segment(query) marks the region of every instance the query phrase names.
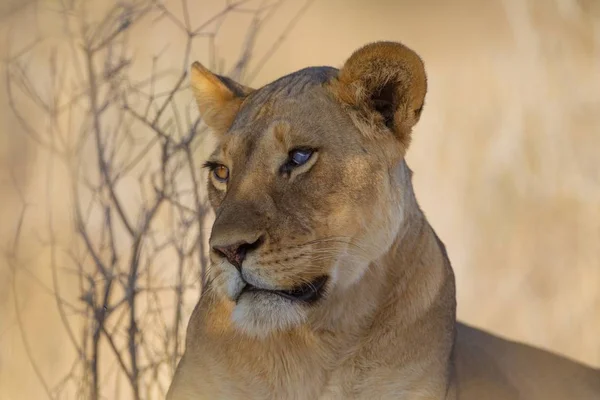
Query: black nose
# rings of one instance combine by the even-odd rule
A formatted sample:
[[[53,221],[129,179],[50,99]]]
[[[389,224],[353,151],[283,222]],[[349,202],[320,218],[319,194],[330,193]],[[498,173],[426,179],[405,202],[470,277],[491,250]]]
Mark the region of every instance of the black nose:
[[[239,270],[241,270],[243,261],[245,260],[247,253],[259,247],[262,242],[262,238],[260,238],[253,243],[243,242],[238,242],[230,245],[220,246],[213,246],[213,250],[217,253],[224,257],[233,265]]]

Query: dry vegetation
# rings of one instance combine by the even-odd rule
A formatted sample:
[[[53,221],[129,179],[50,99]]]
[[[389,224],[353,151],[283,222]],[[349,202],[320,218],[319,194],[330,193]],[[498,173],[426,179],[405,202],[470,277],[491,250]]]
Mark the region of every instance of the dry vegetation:
[[[118,398],[160,398],[182,348],[181,336],[201,285],[204,262],[203,246],[211,219],[203,201],[202,177],[197,166],[211,146],[188,93],[184,72],[193,58],[257,86],[305,65],[340,65],[354,48],[381,38],[404,41],[424,56],[430,78],[430,95],[409,156],[420,203],[447,246],[457,274],[460,318],[600,367],[600,113],[600,8],[592,1],[563,0],[423,1],[417,6],[395,1],[317,0],[298,21],[304,3],[292,1],[140,1],[124,2],[48,0],[0,3],[2,63],[0,67],[0,296],[0,398]]]

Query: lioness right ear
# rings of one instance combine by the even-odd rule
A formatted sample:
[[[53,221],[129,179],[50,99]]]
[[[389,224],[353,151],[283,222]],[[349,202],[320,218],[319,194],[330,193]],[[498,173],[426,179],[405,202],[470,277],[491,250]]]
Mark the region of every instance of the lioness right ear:
[[[201,116],[204,122],[217,133],[223,133],[230,128],[240,107],[244,98],[250,94],[253,90],[240,84],[229,78],[215,74],[210,71],[198,62],[194,62],[191,67],[191,84]]]
[[[402,143],[404,148],[408,147],[412,127],[418,122],[424,103],[427,86],[427,81],[423,62],[415,52],[400,43],[390,42],[375,42],[367,45],[354,52],[341,69],[337,78],[332,81],[329,86],[335,96],[348,110],[359,128],[367,135],[372,135],[382,131],[392,131]]]

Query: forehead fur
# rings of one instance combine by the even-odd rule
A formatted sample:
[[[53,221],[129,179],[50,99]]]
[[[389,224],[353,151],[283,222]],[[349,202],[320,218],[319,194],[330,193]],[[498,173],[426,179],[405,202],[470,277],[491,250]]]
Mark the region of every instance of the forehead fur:
[[[320,87],[337,75],[338,70],[332,67],[308,67],[278,79],[253,92],[245,99],[233,124],[230,130],[236,130],[265,117],[269,117],[273,115],[274,109],[280,103],[287,100],[292,100]]]

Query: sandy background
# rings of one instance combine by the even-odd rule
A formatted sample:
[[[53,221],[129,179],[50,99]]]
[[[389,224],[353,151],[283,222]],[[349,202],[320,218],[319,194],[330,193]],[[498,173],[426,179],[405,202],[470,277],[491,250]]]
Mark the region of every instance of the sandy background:
[[[457,275],[459,318],[494,332],[537,345],[600,367],[600,112],[600,3],[582,0],[439,0],[403,1],[316,0],[275,55],[250,83],[257,86],[307,65],[341,65],[354,49],[368,42],[381,39],[402,41],[416,50],[425,61],[430,83],[425,113],[416,129],[408,160],[415,173],[416,196],[446,246]],[[64,332],[50,296],[42,287],[50,281],[49,260],[51,255],[37,244],[35,225],[43,223],[48,210],[38,210],[34,202],[19,248],[30,268],[16,277],[8,261],[0,257],[0,400],[44,397],[25,353],[15,311],[14,287],[23,325],[41,372],[50,380],[58,377],[65,358]],[[3,72],[0,81],[0,237],[3,248],[9,247],[23,207],[18,188],[29,200],[44,196],[47,164],[8,111]],[[174,43],[170,51],[176,51],[177,38],[173,32],[151,31],[133,39],[141,57],[154,52],[167,42]],[[57,170],[51,206],[60,237],[70,238],[68,205],[60,197],[61,172]],[[238,55],[241,44],[239,23],[234,20],[224,27],[218,43],[221,56],[227,61]],[[285,13],[294,13],[298,7],[291,1],[260,35],[256,54],[267,48],[283,25]],[[16,37],[27,34],[26,15],[6,15],[18,1],[0,3],[1,26],[13,23]],[[206,0],[192,6],[192,19],[220,6],[220,1]],[[46,14],[41,21],[50,30],[59,23]],[[194,48],[194,58],[202,60],[207,50]]]

